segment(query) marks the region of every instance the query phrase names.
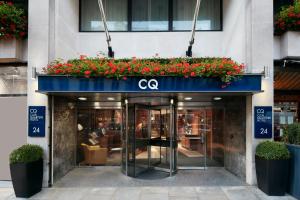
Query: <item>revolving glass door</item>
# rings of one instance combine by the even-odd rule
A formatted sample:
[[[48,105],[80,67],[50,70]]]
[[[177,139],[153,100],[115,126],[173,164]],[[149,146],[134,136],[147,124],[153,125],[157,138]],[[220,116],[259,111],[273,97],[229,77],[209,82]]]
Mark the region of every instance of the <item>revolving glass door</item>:
[[[123,151],[122,171],[129,176],[136,177],[154,170],[164,172],[171,176],[176,170],[176,165],[175,154],[177,146],[175,134],[174,112],[174,108],[173,104],[156,106],[133,103],[133,104],[128,103],[124,105],[124,113],[123,118],[125,126],[123,132]]]

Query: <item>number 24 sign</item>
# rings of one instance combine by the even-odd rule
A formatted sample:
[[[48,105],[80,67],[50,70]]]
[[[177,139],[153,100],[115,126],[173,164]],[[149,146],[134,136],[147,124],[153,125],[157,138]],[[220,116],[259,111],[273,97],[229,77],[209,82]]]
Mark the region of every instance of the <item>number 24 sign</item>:
[[[273,114],[272,107],[270,106],[258,106],[254,107],[254,112],[255,118],[254,116],[255,124],[255,138],[272,138],[273,134],[272,123],[272,118]]]
[[[28,135],[31,137],[44,137],[45,135],[45,114],[46,110],[45,106],[29,106],[28,111]]]

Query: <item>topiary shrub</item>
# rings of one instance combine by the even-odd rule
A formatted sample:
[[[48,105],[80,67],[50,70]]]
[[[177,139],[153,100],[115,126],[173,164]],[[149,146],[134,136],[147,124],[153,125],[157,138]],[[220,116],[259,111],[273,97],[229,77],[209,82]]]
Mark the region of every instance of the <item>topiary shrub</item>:
[[[39,146],[38,145],[26,144],[13,151],[12,152],[10,155],[9,160],[10,158],[10,164],[23,163],[28,163],[36,161],[42,158],[43,158],[43,149]]]
[[[293,123],[295,124],[291,124],[287,126],[284,130],[283,141],[286,143],[298,145],[300,145],[300,123]]]
[[[290,158],[290,153],[284,143],[271,141],[264,141],[259,144],[256,149],[256,156],[268,160],[286,160]]]

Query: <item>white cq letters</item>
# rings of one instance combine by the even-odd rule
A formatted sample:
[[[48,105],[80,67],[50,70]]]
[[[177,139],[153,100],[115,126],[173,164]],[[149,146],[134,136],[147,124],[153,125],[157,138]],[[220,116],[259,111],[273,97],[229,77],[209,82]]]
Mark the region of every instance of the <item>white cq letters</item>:
[[[158,81],[154,79],[149,80],[149,81],[145,79],[141,79],[138,83],[139,88],[143,90],[146,90],[148,88],[152,90],[158,90]]]

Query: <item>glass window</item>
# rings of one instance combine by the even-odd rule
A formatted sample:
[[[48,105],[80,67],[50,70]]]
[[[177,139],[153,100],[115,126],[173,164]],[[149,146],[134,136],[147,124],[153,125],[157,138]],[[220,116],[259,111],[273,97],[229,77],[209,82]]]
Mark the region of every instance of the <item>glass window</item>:
[[[132,30],[135,31],[164,31],[168,30],[168,0],[132,0]]]
[[[221,0],[202,0],[201,2],[199,14],[196,26],[197,30],[220,30],[221,28]],[[173,30],[191,30],[192,28],[192,23],[195,10],[196,2],[196,0],[173,0]]]
[[[0,70],[0,96],[3,95],[23,95],[27,94],[27,67],[14,67],[8,66],[6,67],[1,67]]]
[[[127,19],[127,0],[102,0],[107,20],[108,30],[111,31],[127,31],[128,24]],[[102,21],[97,0],[82,0],[81,3],[81,31],[103,31],[104,27]]]

